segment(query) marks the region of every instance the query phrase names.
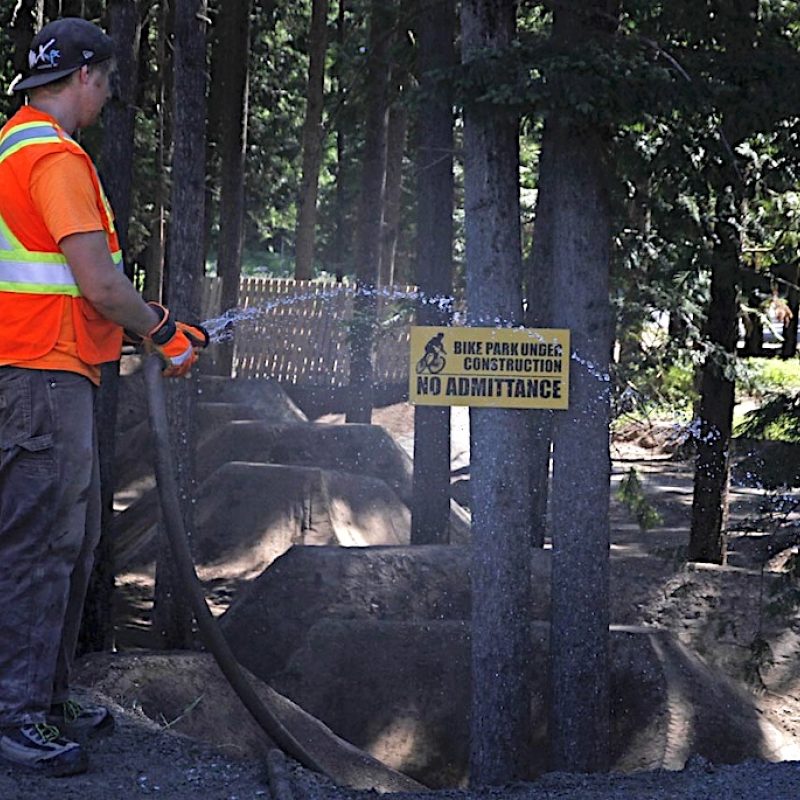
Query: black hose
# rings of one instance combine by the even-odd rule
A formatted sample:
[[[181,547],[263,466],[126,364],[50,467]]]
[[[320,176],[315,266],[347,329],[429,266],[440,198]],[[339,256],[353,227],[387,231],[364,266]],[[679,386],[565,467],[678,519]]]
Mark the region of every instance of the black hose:
[[[195,569],[180,509],[176,479],[172,459],[162,374],[163,363],[157,355],[151,355],[145,359],[144,370],[150,423],[154,446],[156,477],[164,524],[171,551],[178,568],[179,579],[190,600],[191,607],[204,643],[232,688],[257,723],[280,748],[307,768],[324,774],[325,770],[261,700],[244,673],[206,602],[202,587]]]

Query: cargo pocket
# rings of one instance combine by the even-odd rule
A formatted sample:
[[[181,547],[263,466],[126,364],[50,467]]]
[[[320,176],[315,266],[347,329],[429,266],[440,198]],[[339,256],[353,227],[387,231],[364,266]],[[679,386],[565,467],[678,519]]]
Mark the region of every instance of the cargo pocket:
[[[44,381],[43,376],[36,372],[26,373],[15,372],[8,374],[0,374],[0,448],[3,452],[3,462],[13,461],[15,466],[27,472],[39,474],[48,474],[54,472],[56,467],[53,451],[54,442],[52,420],[49,403],[44,392],[39,403],[34,402],[33,381]]]

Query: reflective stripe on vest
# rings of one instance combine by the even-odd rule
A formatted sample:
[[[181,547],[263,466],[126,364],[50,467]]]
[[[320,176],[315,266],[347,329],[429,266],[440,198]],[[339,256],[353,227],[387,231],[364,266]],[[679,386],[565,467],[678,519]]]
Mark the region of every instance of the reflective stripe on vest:
[[[16,238],[0,215],[0,291],[37,294],[56,294],[80,297],[81,293],[66,259],[61,253],[41,252],[27,250]],[[0,140],[0,162],[24,147],[40,144],[60,143],[65,139],[75,143],[67,134],[60,134],[51,124],[39,122],[18,125],[9,130]],[[110,208],[101,186],[100,195],[113,233],[113,226]],[[121,251],[117,250],[111,256],[116,268],[121,271],[123,267]]]
[[[33,253],[28,251],[8,250],[0,250],[0,291],[35,294],[57,294],[78,297],[82,296],[80,289],[66,260],[61,254],[43,253]],[[117,270],[122,271],[124,267],[120,250],[110,254]]]
[[[3,229],[2,223],[0,223],[0,250],[13,250],[11,242]]]
[[[59,134],[55,127],[49,124],[40,122],[32,123],[25,123],[14,127],[7,131],[0,141],[0,162],[22,148],[31,144],[59,143],[65,140],[75,143],[66,133]]]

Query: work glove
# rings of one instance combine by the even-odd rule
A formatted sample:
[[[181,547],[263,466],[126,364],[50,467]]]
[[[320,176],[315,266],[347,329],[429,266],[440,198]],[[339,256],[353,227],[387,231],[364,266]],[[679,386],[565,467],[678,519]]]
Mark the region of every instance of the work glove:
[[[169,310],[154,301],[147,304],[156,311],[160,318],[158,324],[151,329],[144,338],[145,347],[158,355],[164,363],[163,376],[168,377],[181,377],[187,374],[198,358],[197,349],[208,347],[210,339],[208,332],[201,326],[172,320]]]

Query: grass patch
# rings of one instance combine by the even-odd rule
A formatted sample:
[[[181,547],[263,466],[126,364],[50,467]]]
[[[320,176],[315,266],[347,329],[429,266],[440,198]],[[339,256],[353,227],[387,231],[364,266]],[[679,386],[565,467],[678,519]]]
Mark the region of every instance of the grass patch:
[[[740,388],[741,392],[754,397],[762,397],[767,394],[774,393],[789,393],[800,390],[800,359],[796,358],[786,360],[775,358],[748,358],[743,360],[744,374]]]
[[[734,421],[734,435],[762,439],[791,442],[800,442],[800,360],[796,358],[785,360],[774,358],[750,358],[742,360],[742,375],[737,387],[738,398],[750,398],[760,403],[759,407],[744,414],[736,414]]]

